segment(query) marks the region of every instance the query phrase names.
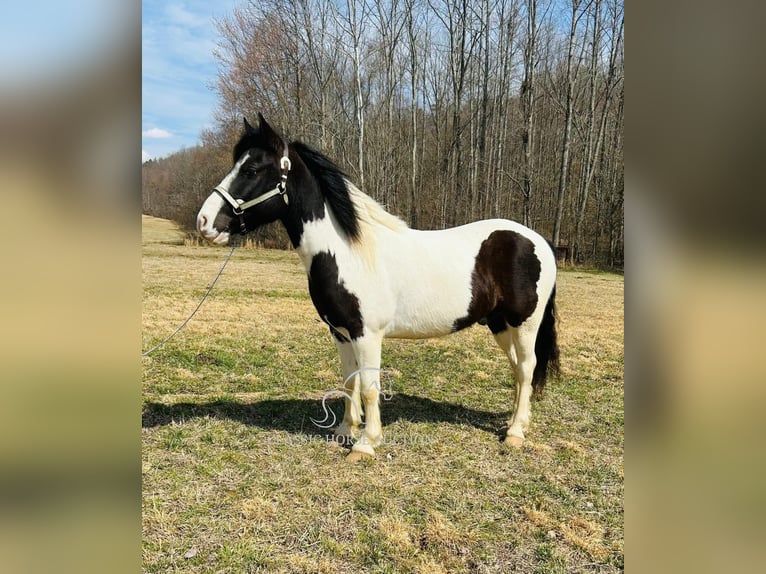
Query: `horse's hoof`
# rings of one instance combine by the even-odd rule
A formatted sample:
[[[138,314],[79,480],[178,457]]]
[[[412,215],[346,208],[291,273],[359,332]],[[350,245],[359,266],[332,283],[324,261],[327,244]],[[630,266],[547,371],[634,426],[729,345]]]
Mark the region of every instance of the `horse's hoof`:
[[[508,435],[504,441],[505,444],[514,448],[521,449],[524,443],[524,438],[512,435]]]
[[[373,455],[365,452],[357,451],[352,450],[346,458],[346,462],[350,464],[354,464],[364,459],[372,459]]]

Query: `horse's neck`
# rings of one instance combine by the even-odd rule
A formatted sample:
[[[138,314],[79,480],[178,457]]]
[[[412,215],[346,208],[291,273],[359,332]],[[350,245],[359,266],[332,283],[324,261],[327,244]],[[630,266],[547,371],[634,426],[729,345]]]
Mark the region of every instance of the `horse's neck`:
[[[307,270],[310,268],[313,257],[319,253],[328,251],[333,253],[346,252],[350,250],[347,239],[340,232],[331,210],[326,203],[324,217],[303,223],[303,232],[300,241],[296,249]]]

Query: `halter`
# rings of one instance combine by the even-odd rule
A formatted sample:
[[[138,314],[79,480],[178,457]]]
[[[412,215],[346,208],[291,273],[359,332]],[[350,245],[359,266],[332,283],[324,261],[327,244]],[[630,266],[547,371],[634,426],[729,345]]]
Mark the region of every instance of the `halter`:
[[[215,187],[213,191],[218,194],[231,206],[234,213],[239,217],[240,225],[240,234],[245,235],[247,231],[244,219],[244,211],[248,209],[264,202],[278,195],[281,195],[286,205],[290,205],[286,190],[287,175],[291,168],[291,163],[288,154],[287,148],[285,148],[284,154],[280,161],[280,167],[282,172],[280,181],[275,188],[259,196],[252,200],[245,202],[244,200],[235,198],[230,195],[227,190],[219,186]]]

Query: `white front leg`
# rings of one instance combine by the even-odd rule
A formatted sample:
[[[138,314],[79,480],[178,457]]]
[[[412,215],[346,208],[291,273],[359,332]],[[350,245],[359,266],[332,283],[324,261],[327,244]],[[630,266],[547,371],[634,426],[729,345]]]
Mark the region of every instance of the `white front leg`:
[[[357,363],[361,370],[359,374],[359,384],[361,388],[361,397],[364,404],[365,416],[365,427],[361,437],[353,446],[348,458],[349,462],[354,462],[366,456],[374,456],[374,447],[379,445],[382,439],[382,429],[379,404],[380,384],[380,366],[382,343],[382,335],[367,335],[351,343]]]
[[[338,438],[349,442],[357,436],[362,418],[362,407],[360,397],[360,378],[358,373],[354,374],[358,369],[354,351],[351,344],[335,340],[339,352],[344,382],[344,391],[349,394],[351,398],[344,398],[344,415],[341,424],[333,431]]]

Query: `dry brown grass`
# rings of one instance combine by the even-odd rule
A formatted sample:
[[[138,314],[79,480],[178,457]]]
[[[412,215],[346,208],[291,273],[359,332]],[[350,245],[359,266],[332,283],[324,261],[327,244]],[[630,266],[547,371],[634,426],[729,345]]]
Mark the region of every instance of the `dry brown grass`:
[[[383,358],[395,396],[382,404],[385,441],[374,461],[352,466],[343,463],[347,450],[325,440],[308,419],[319,416],[322,393],[342,384],[336,350],[308,297],[305,274],[294,253],[257,250],[237,250],[210,298],[185,330],[144,363],[143,463],[145,572],[617,572],[623,568],[623,277],[611,274],[570,271],[560,273],[558,292],[563,375],[533,407],[533,420],[526,446],[520,452],[503,449],[497,433],[509,414],[513,393],[508,363],[484,329],[473,328],[443,339],[416,342],[386,341]],[[177,245],[145,220],[151,240],[144,243],[144,348],[170,333],[194,308],[223,261],[227,249]]]

